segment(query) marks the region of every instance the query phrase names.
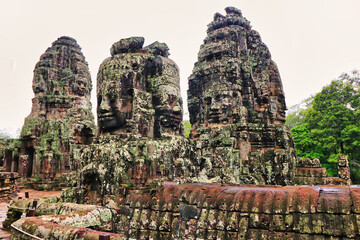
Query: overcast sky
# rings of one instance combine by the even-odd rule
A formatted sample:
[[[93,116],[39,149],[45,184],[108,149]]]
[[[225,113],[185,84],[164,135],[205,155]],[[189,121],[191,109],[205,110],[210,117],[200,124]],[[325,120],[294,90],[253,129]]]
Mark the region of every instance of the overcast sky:
[[[82,49],[90,68],[93,84],[92,104],[94,111],[96,106],[95,88],[97,71],[101,62],[110,55],[110,46],[122,38],[133,36],[144,36],[146,45],[156,41],[167,43],[170,49],[171,57],[180,67],[182,95],[186,103],[187,80],[197,59],[197,54],[206,34],[207,24],[212,21],[214,13],[219,12],[225,15],[224,8],[230,5],[239,8],[252,25],[260,34],[264,43],[269,47],[273,59],[279,68],[286,96],[287,107],[289,107],[317,92],[324,86],[344,72],[348,72],[356,68],[360,69],[360,0],[206,0],[183,0],[179,1],[165,0],[104,0],[100,1],[70,0],[55,1],[47,0],[17,0],[7,1],[3,0],[0,4],[0,128],[12,133],[22,127],[24,119],[31,111],[33,69],[40,56],[58,37],[66,35],[75,38]]]

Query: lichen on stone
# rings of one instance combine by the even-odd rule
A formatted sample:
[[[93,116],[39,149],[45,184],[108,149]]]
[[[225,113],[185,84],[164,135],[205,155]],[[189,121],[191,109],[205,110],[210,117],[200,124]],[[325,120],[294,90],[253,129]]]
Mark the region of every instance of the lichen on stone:
[[[198,55],[198,61],[194,66],[193,72],[189,79],[188,103],[192,127],[191,136],[198,147],[197,154],[204,164],[203,169],[207,169],[206,174],[211,178],[218,176],[225,182],[264,184],[277,184],[286,185],[292,182],[296,156],[294,145],[289,129],[284,125],[286,108],[280,75],[276,65],[271,59],[270,52],[256,31],[252,30],[248,20],[242,17],[241,11],[230,6],[226,11],[227,15],[215,14],[213,22],[208,25],[207,35]]]
[[[75,170],[70,154],[70,144],[90,144],[95,133],[95,125],[91,111],[90,94],[92,86],[88,65],[81,51],[80,47],[74,39],[69,37],[60,37],[46,51],[41,57],[34,70],[33,85],[33,89],[35,96],[33,100],[32,110],[30,114],[26,119],[20,134],[20,149],[7,148],[13,152],[13,157],[8,156],[5,160],[5,167],[17,166],[17,169],[11,169],[9,170],[19,172],[20,176],[28,178],[38,176],[47,181],[53,181],[63,173]]]

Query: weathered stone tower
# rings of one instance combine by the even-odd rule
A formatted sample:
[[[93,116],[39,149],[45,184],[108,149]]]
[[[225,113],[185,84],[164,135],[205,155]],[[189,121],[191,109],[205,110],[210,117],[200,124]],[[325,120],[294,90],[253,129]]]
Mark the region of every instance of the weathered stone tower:
[[[111,56],[103,61],[99,68],[97,79],[97,104],[99,135],[93,144],[83,149],[76,158],[81,159],[79,177],[79,186],[86,191],[87,201],[90,203],[97,199],[104,199],[100,196],[117,193],[124,188],[137,188],[160,186],[165,181],[189,178],[196,173],[188,159],[189,145],[183,134],[182,118],[183,112],[179,81],[179,71],[177,66],[169,57],[167,44],[156,42],[143,48],[144,37],[130,37],[114,43],[111,49]]]
[[[60,37],[46,51],[41,57],[35,67],[33,81],[33,91],[35,95],[32,101],[32,111],[26,119],[20,135],[20,144],[17,145],[18,149],[8,149],[8,153],[5,157],[5,170],[19,172],[20,176],[25,177],[32,177],[38,174],[41,178],[52,179],[64,173],[73,170],[73,165],[70,157],[70,153],[74,144],[87,144],[91,143],[95,127],[93,117],[91,111],[90,94],[92,87],[90,75],[87,63],[81,51],[80,47],[74,39],[69,37]]]
[[[35,202],[31,199],[16,200],[9,204],[7,218],[3,225],[12,229],[12,239],[26,239],[30,236],[41,239],[98,239],[109,238],[113,240],[130,239],[353,239],[360,239],[360,186],[296,186],[223,184],[227,182],[271,184],[290,184],[294,173],[295,155],[292,139],[288,129],[284,125],[284,115],[285,105],[279,73],[266,47],[237,8],[226,8],[227,16],[216,14],[214,22],[209,25],[208,36],[199,53],[199,60],[190,79],[189,102],[193,126],[191,139],[185,139],[178,124],[181,119],[181,100],[178,90],[178,71],[176,66],[167,56],[167,45],[158,43],[142,48],[143,38],[128,38],[115,43],[111,50],[112,56],[104,61],[98,73],[98,90],[99,136],[93,143],[73,150],[74,159],[78,159],[77,186],[63,191],[61,198],[46,198]],[[296,182],[312,184],[317,183],[350,183],[347,159],[339,157],[339,178],[327,178],[318,160],[299,160]],[[36,217],[20,218],[23,212],[30,213],[29,206],[36,204]],[[178,184],[192,181],[197,183]],[[178,182],[164,182],[170,180]]]
[[[278,68],[274,62],[267,47],[261,40],[259,33],[252,29],[248,20],[244,18],[239,10],[232,7],[227,7],[225,16],[218,13],[214,15],[214,21],[208,25],[207,36],[198,54],[198,60],[189,79],[188,103],[192,127],[191,136],[197,143],[197,151],[208,177],[213,178],[218,177],[231,179],[224,181],[264,184],[277,184],[286,185],[291,183],[296,157],[293,140],[289,130],[285,125],[285,100]]]
[[[182,135],[182,114],[183,114],[179,83],[179,71],[177,65],[173,61],[168,58],[168,48],[166,44],[156,42],[143,49],[144,37],[133,37],[131,38],[123,39],[113,45],[111,49],[111,57],[107,58],[101,65],[97,76],[98,116],[99,133],[102,135],[106,132],[117,135],[133,137],[137,138],[142,137],[154,137],[156,138],[170,136]]]

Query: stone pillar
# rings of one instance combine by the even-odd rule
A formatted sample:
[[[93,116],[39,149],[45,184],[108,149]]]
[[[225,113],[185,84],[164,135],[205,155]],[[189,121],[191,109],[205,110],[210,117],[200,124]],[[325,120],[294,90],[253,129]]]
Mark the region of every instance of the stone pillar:
[[[344,180],[345,181],[345,185],[351,185],[350,172],[349,164],[346,156],[344,155],[340,155],[338,158],[338,170],[339,178]]]

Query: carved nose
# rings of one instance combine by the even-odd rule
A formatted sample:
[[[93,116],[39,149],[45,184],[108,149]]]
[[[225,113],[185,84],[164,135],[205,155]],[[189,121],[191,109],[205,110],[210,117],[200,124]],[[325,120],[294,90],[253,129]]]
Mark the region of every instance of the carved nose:
[[[214,111],[218,111],[220,108],[220,104],[215,103],[211,105],[210,110]]]
[[[180,113],[181,111],[181,107],[180,106],[176,106],[173,108],[173,112],[176,113]]]
[[[109,101],[104,100],[106,101],[102,101],[99,107],[99,109],[98,109],[100,113],[105,113],[109,112],[111,108],[108,102]]]

